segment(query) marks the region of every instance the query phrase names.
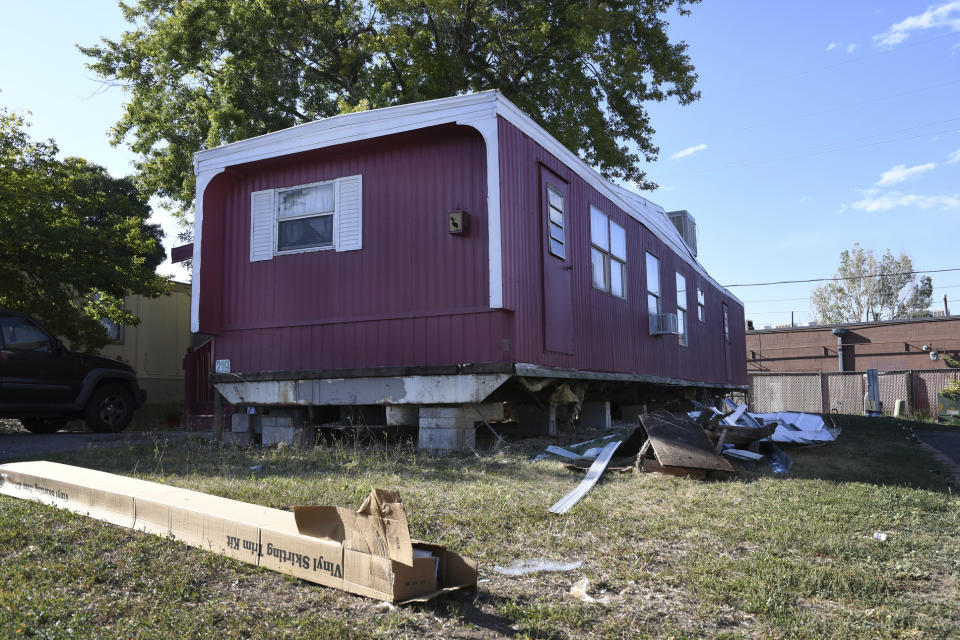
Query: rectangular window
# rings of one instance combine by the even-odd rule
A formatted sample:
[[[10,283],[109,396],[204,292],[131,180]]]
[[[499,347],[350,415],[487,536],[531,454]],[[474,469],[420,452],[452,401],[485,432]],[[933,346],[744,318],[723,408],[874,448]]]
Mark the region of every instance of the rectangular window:
[[[730,333],[728,313],[728,307],[726,303],[722,303],[722,314],[724,337],[726,342],[730,343]]]
[[[660,298],[661,292],[660,287],[659,266],[659,262],[658,258],[649,253],[646,253],[646,276],[648,296],[648,311],[651,316],[661,314]]]
[[[698,318],[700,322],[705,322],[705,303],[704,292],[702,288],[698,287],[697,290],[697,310]]]
[[[107,331],[107,335],[110,341],[115,344],[123,344],[124,330],[123,332],[124,327],[108,318],[101,318],[100,323]]]
[[[625,229],[595,207],[591,206],[591,255],[593,287],[621,298],[626,298],[626,244]]]
[[[550,250],[551,254],[561,258],[565,258],[565,231],[564,208],[564,196],[551,187],[547,186],[549,218],[549,236]]]
[[[250,262],[271,260],[280,255],[331,249],[338,252],[362,250],[362,175],[354,175],[323,182],[251,192],[250,227]]]
[[[688,346],[687,321],[687,300],[686,281],[685,277],[678,272],[676,275],[677,299],[677,323],[679,344],[683,346]]]
[[[0,334],[2,338],[0,342],[6,349],[16,351],[25,351],[47,353],[51,352],[51,339],[49,335],[33,322],[19,316],[0,316]]]
[[[333,220],[335,208],[335,186],[332,182],[281,190],[277,192],[276,216],[277,222],[277,253],[293,252],[314,249],[333,247]]]

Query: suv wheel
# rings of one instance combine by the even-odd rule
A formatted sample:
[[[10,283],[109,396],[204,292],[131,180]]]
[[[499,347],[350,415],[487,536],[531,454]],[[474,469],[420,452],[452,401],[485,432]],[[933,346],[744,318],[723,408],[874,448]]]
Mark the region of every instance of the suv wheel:
[[[130,393],[122,386],[110,384],[98,388],[91,397],[85,411],[84,418],[87,425],[92,431],[99,433],[115,433],[124,430],[130,423],[134,408],[133,399]]]
[[[55,433],[65,426],[66,420],[59,418],[34,418],[30,419],[21,419],[21,424],[29,431],[34,434],[50,434]]]

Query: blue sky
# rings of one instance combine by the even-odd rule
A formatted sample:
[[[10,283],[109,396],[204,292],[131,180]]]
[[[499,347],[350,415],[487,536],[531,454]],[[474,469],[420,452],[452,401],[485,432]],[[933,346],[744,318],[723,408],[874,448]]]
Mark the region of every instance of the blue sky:
[[[708,0],[684,17],[671,17],[671,35],[686,42],[700,78],[701,100],[684,108],[668,102],[650,106],[661,158],[645,168],[661,188],[645,195],[668,209],[688,209],[697,219],[701,262],[723,284],[765,282],[831,276],[841,251],[856,243],[877,250],[907,251],[918,269],[960,268],[960,0],[813,1],[804,3]],[[0,106],[29,112],[34,138],[54,138],[65,154],[80,155],[120,175],[130,173],[133,156],[126,148],[109,146],[107,131],[120,116],[123,91],[102,86],[73,45],[95,43],[100,36],[115,38],[128,26],[112,1],[67,2],[2,0],[4,20],[0,23]],[[746,303],[747,316],[759,326],[790,321],[791,310],[797,323],[812,320],[808,298],[812,283],[731,289]],[[960,312],[960,273],[933,274],[936,301],[946,294]],[[156,216],[168,233],[167,245],[175,244],[175,224],[159,210]],[[168,265],[163,272],[185,275]]]
[[[706,1],[687,16],[671,19],[671,36],[685,41],[700,78],[701,100],[686,107],[661,103],[651,108],[661,158],[647,169],[660,188],[650,198],[669,209],[687,208],[698,220],[700,259],[722,284],[766,282],[830,276],[835,272],[840,252],[858,242],[881,253],[886,249],[910,254],[917,269],[960,268],[960,2],[901,1],[788,2]],[[797,322],[812,320],[808,298],[813,284],[731,288],[745,303],[747,315],[759,326],[790,321],[791,310]],[[960,311],[960,271],[933,275],[935,302],[947,293],[954,311]]]

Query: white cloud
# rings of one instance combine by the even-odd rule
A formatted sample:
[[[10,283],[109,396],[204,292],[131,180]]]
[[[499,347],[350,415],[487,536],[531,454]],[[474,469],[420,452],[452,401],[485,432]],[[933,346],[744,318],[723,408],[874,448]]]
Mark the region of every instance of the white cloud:
[[[832,41],[826,48],[825,51],[829,51],[837,47],[837,43]]]
[[[689,156],[700,151],[704,150],[708,148],[708,144],[700,144],[698,145],[692,146],[682,150],[672,155],[670,159],[677,159]]]
[[[908,168],[905,164],[898,165],[882,173],[880,180],[875,184],[878,186],[888,186],[897,184],[915,176],[928,172],[936,167],[936,163],[927,163]]]
[[[960,162],[960,149],[958,149],[950,154],[948,159],[947,164],[951,164],[955,163]]]
[[[847,53],[851,53],[855,50],[857,46],[855,43],[852,43],[848,45],[846,49]]]
[[[941,27],[947,27],[960,32],[960,0],[954,0],[942,4],[929,6],[924,13],[906,18],[900,22],[893,24],[884,33],[876,35],[873,38],[875,46],[893,46],[906,40],[912,32]]]
[[[878,196],[874,195],[868,195],[863,199],[855,202],[850,205],[853,209],[866,212],[872,212],[885,211],[900,207],[909,207],[921,209],[938,209],[943,210],[960,209],[960,194],[956,194],[944,196],[925,196],[917,194],[906,194],[898,192],[890,192]]]

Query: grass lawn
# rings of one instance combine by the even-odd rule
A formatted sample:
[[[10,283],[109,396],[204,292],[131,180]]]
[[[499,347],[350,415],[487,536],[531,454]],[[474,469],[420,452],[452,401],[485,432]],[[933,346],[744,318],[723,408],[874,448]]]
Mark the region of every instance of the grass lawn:
[[[133,532],[39,504],[0,496],[0,637],[205,638],[632,638],[636,637],[953,638],[960,636],[960,500],[948,477],[892,420],[840,417],[841,439],[824,447],[787,450],[795,462],[788,477],[773,477],[765,466],[732,480],[705,482],[656,474],[610,474],[564,517],[546,511],[581,479],[556,461],[530,462],[545,441],[519,441],[498,452],[430,458],[403,444],[343,442],[304,451],[225,448],[203,440],[169,443],[158,433],[154,445],[90,450],[50,458],[280,508],[301,504],[357,506],[372,486],[399,488],[408,511],[413,537],[440,543],[480,561],[480,590],[390,611],[371,600],[317,586],[150,535]],[[577,571],[508,577],[492,571],[494,566],[534,557],[584,563]],[[586,576],[591,596],[611,595],[611,605],[586,604],[567,596],[571,584]],[[586,439],[583,431],[569,434],[569,442]],[[888,534],[885,543],[873,539],[875,531]]]

